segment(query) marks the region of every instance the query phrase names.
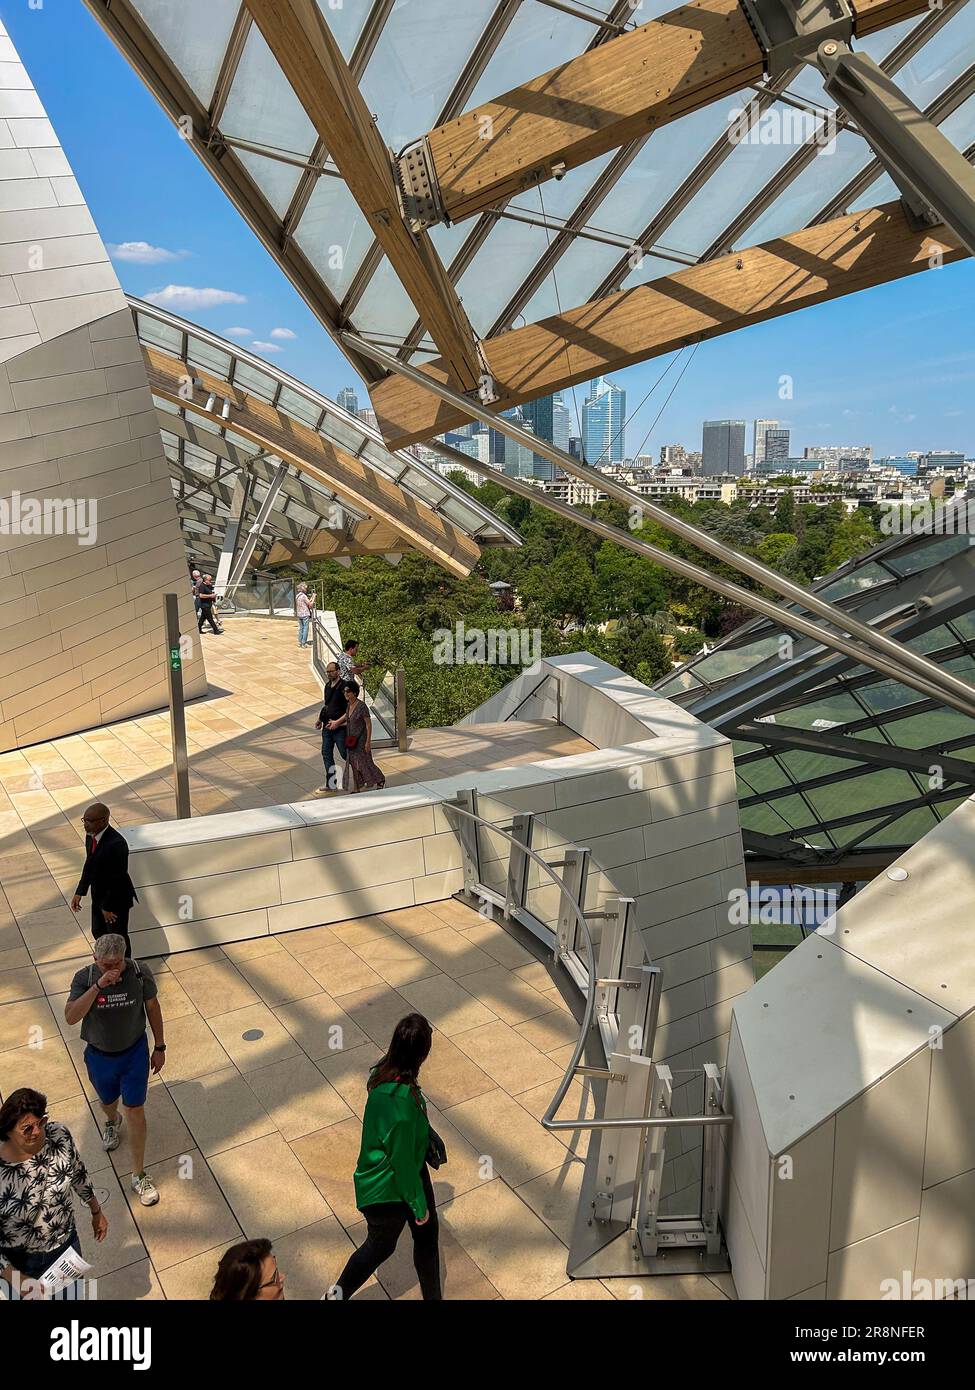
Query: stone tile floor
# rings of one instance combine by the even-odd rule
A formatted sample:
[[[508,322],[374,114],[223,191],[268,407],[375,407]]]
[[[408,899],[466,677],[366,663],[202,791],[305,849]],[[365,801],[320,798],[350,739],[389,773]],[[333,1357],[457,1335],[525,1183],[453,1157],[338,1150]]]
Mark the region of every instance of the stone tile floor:
[[[206,1298],[220,1252],[243,1235],[272,1238],[292,1298],[320,1299],[365,1231],[352,1187],[366,1075],[402,1014],[421,1008],[436,1026],[435,1047],[423,1076],[433,1116],[451,1155],[437,1182],[447,1298],[721,1298],[735,1295],[729,1278],[568,1281],[565,1263],[585,1139],[549,1135],[538,1123],[563,1069],[574,1025],[544,968],[501,930],[452,901],[156,961],[169,1046],[167,1069],[150,1085],[148,1162],[163,1198],[152,1210],[128,1202],[126,1142],[111,1156],[102,1150],[77,1031],[64,1025],[63,1008],[70,977],[90,957],[87,935],[68,907],[82,855],[81,811],[95,797],[109,801],[121,827],[172,816],[168,716],[162,713],[0,756],[0,1096],[28,1083],[47,1093],[51,1116],[69,1124],[104,1196],[111,1229],[105,1245],[95,1248],[83,1210],[78,1224],[103,1299]],[[321,694],[289,623],[247,618],[207,644],[210,695],[187,708],[195,814],[280,803],[305,797],[320,779],[319,741],[313,727]],[[406,755],[383,752],[380,759],[393,784],[587,749],[565,729],[539,724],[421,732]],[[407,1240],[359,1298],[418,1297]],[[582,1098],[577,1084],[566,1106]]]

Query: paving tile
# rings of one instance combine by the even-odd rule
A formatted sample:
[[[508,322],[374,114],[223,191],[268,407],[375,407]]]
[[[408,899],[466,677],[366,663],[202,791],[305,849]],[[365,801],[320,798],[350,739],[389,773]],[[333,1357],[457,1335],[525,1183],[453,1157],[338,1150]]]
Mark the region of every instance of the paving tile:
[[[196,1014],[168,1020],[166,1025],[167,1057],[165,1073],[167,1084],[171,1086],[180,1081],[189,1080],[222,1070],[230,1066],[230,1058],[205,1020]]]
[[[446,974],[403,985],[400,991],[414,1009],[425,1015],[434,1026],[448,1037],[487,1023],[495,1019],[496,1015],[462,986]]]
[[[238,1069],[245,1073],[300,1054],[301,1049],[290,1034],[265,1004],[257,1004],[247,1008],[240,1009],[209,1019],[210,1026]]]
[[[265,1237],[271,1240],[330,1216],[331,1211],[314,1183],[284,1140],[278,1135],[269,1135],[215,1155],[211,1162],[213,1172],[247,1238]]]
[[[334,1214],[346,1229],[361,1219],[356,1205],[352,1178],[356,1167],[361,1143],[361,1123],[357,1117],[349,1119],[293,1141],[291,1145],[292,1151],[315,1184]]]
[[[320,989],[314,996],[275,1007],[272,1012],[294,1038],[304,1053],[316,1061],[326,1061],[350,1050],[356,1050],[368,1040],[367,1036],[338,1003]]]
[[[320,926],[291,932],[281,933],[275,939],[290,953],[299,958],[324,946],[341,944],[330,926]]]
[[[198,1147],[206,1157],[274,1132],[275,1124],[247,1082],[233,1066],[171,1087],[171,1094]]]
[[[555,1010],[515,1025],[514,1030],[542,1052],[550,1052],[567,1044],[574,1044],[579,1036],[579,1026],[569,1012],[560,1010]]]
[[[208,1301],[214,1282],[217,1268],[223,1253],[241,1240],[239,1236],[234,1239],[224,1241],[217,1245],[159,1272],[158,1278],[168,1300],[181,1301]]]
[[[145,1258],[112,1273],[100,1276],[97,1280],[97,1297],[99,1303],[111,1302],[160,1301],[166,1298],[164,1289],[149,1259]]]
[[[353,1113],[361,1118],[364,1112],[367,1095],[366,1084],[369,1072],[378,1060],[380,1054],[376,1045],[368,1041],[362,1045],[345,1051],[327,1055],[317,1060],[316,1065]]]
[[[0,1052],[0,1092],[5,1097],[24,1086],[30,1086],[42,1092],[52,1102],[76,1095],[80,1087],[74,1064],[67,1048],[60,1037],[48,1036],[40,1048],[25,1047]]]
[[[605,1278],[601,1281],[617,1300],[637,1301],[643,1300],[658,1301],[725,1301],[725,1295],[704,1275],[676,1275],[672,1276],[627,1276],[619,1278]]]
[[[298,960],[284,950],[237,962],[240,972],[264,1002],[272,1007],[323,993],[319,982],[302,967]]]
[[[524,1200],[566,1246],[570,1246],[581,1192],[585,1166],[583,1162],[568,1155],[561,1145],[563,1157],[561,1164],[517,1186],[517,1195]]]
[[[422,1071],[422,1088],[429,1101],[442,1109],[493,1089],[496,1083],[447,1037],[435,1029],[431,1051]]]
[[[324,991],[335,997],[382,984],[382,978],[353,950],[343,943],[334,945],[320,947],[313,951],[302,955],[301,964],[315,979]]]
[[[553,1292],[545,1296],[544,1301],[612,1301],[613,1297],[600,1280],[592,1279],[572,1280]]]
[[[440,1210],[441,1221],[467,1253],[475,1264],[505,1299],[540,1299],[567,1283],[566,1267],[568,1251],[549,1229],[511,1190],[500,1178],[456,1198]]]
[[[548,1002],[541,997],[540,993],[505,967],[496,965],[464,976],[458,982],[480,1000],[498,1017],[513,1025],[551,1011]]]
[[[233,964],[225,959],[180,973],[179,980],[180,986],[203,1018],[207,1018],[258,1003],[258,996]]]
[[[285,1296],[288,1301],[321,1301],[333,1286],[355,1247],[348,1234],[333,1215],[274,1240],[274,1255],[285,1279]],[[372,1279],[363,1291],[368,1290],[367,1298],[381,1292]]]
[[[165,1285],[164,1272],[173,1266],[222,1244],[231,1243],[242,1238],[240,1228],[202,1154],[195,1150],[190,1154],[168,1159],[148,1169],[160,1193],[160,1202],[155,1206],[146,1209],[130,1191],[126,1193],[129,1206],[152,1262]]]
[[[28,965],[22,968],[7,969],[0,972],[0,1006],[10,1003],[43,996],[44,991],[37,972],[32,966]]]
[[[493,958],[481,950],[470,940],[451,927],[440,927],[442,929],[427,933],[415,939],[417,949],[429,958],[441,970],[455,978],[488,968],[495,963]]]
[[[395,987],[439,974],[439,968],[427,956],[423,955],[404,939],[391,932],[384,936],[359,943],[353,949],[382,979]]]
[[[548,1132],[513,1098],[500,1088],[451,1107],[446,1113],[451,1123],[490,1165],[490,1176],[501,1176],[511,1187],[517,1187],[534,1177],[565,1165],[569,1159],[565,1145]]]
[[[540,976],[548,977],[545,967],[524,947],[500,926],[492,922],[483,922],[463,928],[464,937],[499,964],[513,970],[536,969]],[[536,979],[530,978],[527,982],[536,986]]]
[[[57,1037],[58,1029],[50,1008],[42,997],[9,1004],[0,1009],[0,1053],[38,1044],[46,1037]]]
[[[501,1020],[457,1034],[455,1040],[458,1046],[486,1073],[513,1096],[550,1081],[555,1085],[564,1073],[549,1057],[535,1048]]]
[[[312,1061],[308,1057],[300,1056],[275,1063],[268,1067],[248,1072],[247,1082],[285,1139],[289,1141],[349,1118],[354,1113]]]
[[[341,1003],[346,1012],[370,1039],[380,1048],[380,1056],[385,1052],[397,1023],[415,1009],[405,995],[381,983],[377,986],[350,993],[342,997]]]

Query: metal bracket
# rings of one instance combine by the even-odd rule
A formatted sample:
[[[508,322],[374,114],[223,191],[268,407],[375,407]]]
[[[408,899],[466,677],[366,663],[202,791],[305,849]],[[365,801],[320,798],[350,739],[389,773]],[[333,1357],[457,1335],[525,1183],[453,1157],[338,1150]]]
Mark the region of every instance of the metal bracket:
[[[406,149],[394,162],[394,171],[401,200],[403,215],[411,231],[415,234],[446,221],[439,197],[439,187],[427,141],[425,137]]]
[[[854,14],[849,0],[741,0],[742,9],[764,54],[766,70],[770,79],[781,76],[803,61],[809,61],[821,43],[826,39],[849,40],[854,33]]]

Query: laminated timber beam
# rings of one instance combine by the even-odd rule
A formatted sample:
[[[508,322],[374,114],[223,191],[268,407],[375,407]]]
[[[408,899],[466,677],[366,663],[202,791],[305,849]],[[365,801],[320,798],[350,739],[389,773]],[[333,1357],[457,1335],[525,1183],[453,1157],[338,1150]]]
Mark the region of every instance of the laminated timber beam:
[[[479,547],[457,526],[366,464],[306,425],[281,412],[272,405],[194,367],[192,377],[185,363],[145,344],[142,349],[152,394],[186,410],[213,420],[317,482],[360,513],[390,525],[410,546],[461,578],[468,575],[480,557]],[[230,406],[226,417],[208,406],[213,396]]]
[[[766,67],[762,49],[738,0],[696,0],[611,40],[429,132],[400,164],[408,183],[411,159],[423,166],[422,186],[432,188],[426,222],[465,220],[527,189],[761,80]],[[929,0],[852,0],[855,35],[865,35],[929,10]]]
[[[959,238],[946,228],[913,227],[900,201],[845,216],[654,280],[488,340],[498,412],[667,352],[966,257]],[[392,448],[428,439],[471,418],[410,381],[392,374],[370,390],[382,434]],[[421,369],[435,381],[447,382],[446,366],[438,359]]]
[[[426,232],[413,233],[404,221],[392,161],[371,114],[315,0],[245,0],[248,9],[297,96],[442,355],[453,381],[464,391],[477,389],[484,371],[476,337],[455,290]]]

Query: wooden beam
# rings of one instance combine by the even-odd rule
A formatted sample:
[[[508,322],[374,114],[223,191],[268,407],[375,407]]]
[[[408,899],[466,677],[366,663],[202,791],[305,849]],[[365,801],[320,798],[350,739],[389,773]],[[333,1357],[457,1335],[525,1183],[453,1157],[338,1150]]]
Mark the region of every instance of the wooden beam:
[[[205,409],[211,390],[227,398],[232,390],[238,403],[225,423],[227,428],[294,467],[366,515],[390,525],[416,549],[456,575],[467,576],[481,555],[475,542],[450,521],[351,454],[324,438],[321,434],[276,409],[266,402],[209,375],[209,387],[191,387],[186,363],[144,343],[143,352],[152,394],[210,419],[221,419]]]
[[[931,265],[959,260],[968,254],[948,228],[911,228],[898,201],[827,222],[614,294],[489,340],[494,383],[500,398],[492,409],[498,411],[697,342],[925,270]],[[429,438],[468,419],[424,389],[392,375],[372,388],[371,395],[381,430],[392,448]],[[441,382],[447,379],[443,362],[425,364],[422,371]]]
[[[413,234],[403,219],[391,158],[371,114],[315,0],[246,0],[247,7],[321,138],[449,368],[452,378],[464,392],[476,388],[481,374],[475,333],[427,233]]]
[[[426,138],[445,216],[452,221],[464,220],[553,176],[553,166],[575,167],[762,79],[764,56],[738,0],[696,0],[611,40],[431,131]],[[928,0],[853,0],[857,33],[867,34],[929,9]]]

